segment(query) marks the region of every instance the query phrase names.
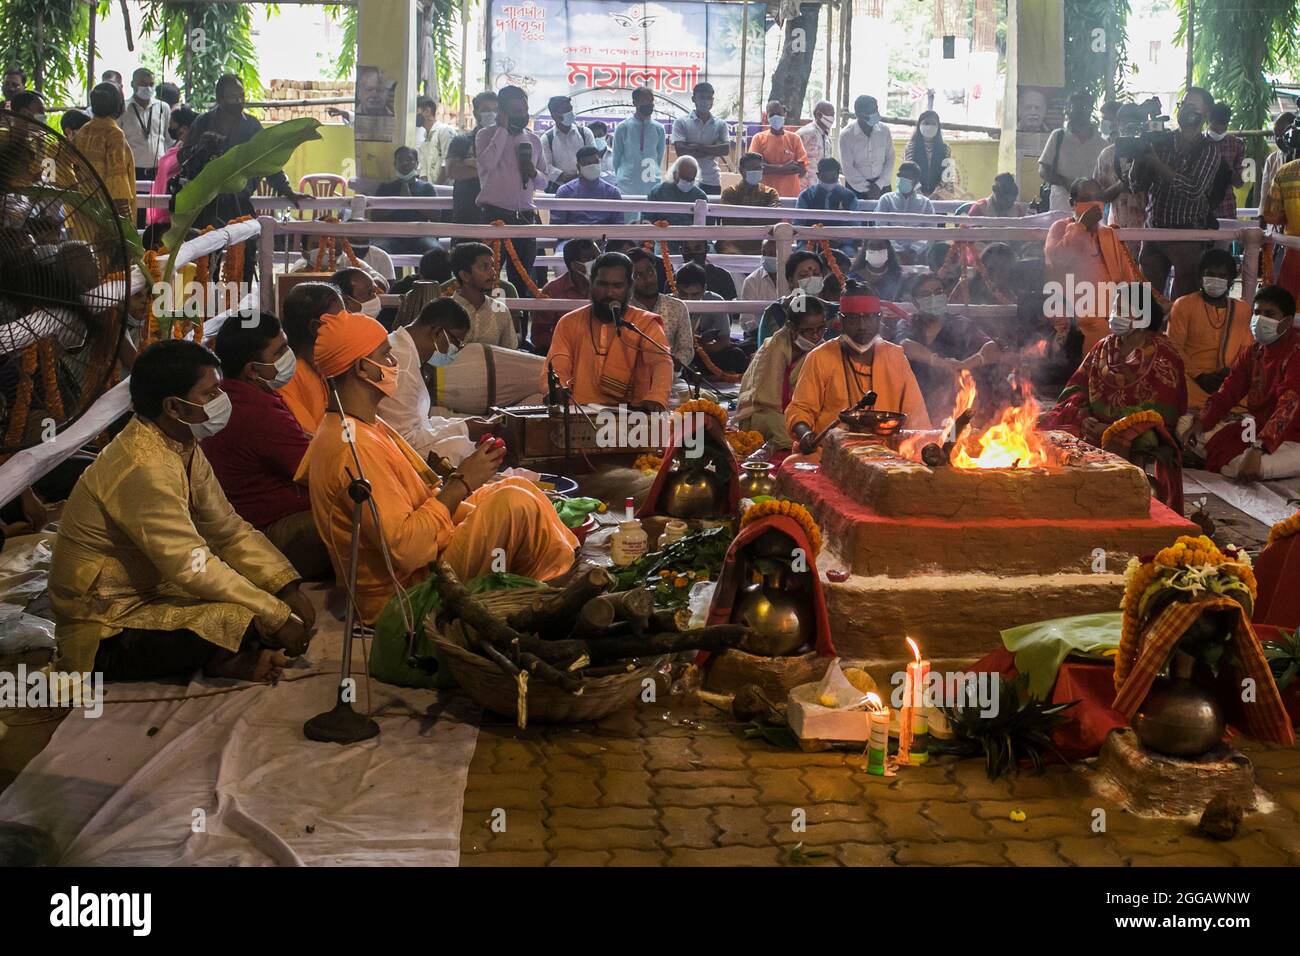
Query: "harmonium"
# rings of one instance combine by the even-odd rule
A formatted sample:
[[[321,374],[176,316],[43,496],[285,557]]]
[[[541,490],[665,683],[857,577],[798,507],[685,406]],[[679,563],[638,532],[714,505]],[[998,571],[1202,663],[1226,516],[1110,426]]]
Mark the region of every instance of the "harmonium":
[[[583,412],[575,407],[569,409],[566,441],[565,409],[561,406],[531,405],[493,408],[492,413],[502,417],[501,436],[506,443],[506,465],[540,471],[557,471],[565,474],[588,473],[601,464],[627,465],[646,450],[604,440],[600,422],[590,410]]]

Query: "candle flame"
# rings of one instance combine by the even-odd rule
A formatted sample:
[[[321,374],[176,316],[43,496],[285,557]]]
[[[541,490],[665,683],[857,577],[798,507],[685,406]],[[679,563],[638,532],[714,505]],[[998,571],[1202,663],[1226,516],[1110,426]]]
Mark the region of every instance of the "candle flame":
[[[907,636],[906,641],[914,656],[915,661],[919,663],[922,659],[920,650],[918,644],[911,638]]]
[[[873,692],[868,692],[866,695],[867,704],[872,712],[879,713],[885,709],[882,700],[879,695]]]

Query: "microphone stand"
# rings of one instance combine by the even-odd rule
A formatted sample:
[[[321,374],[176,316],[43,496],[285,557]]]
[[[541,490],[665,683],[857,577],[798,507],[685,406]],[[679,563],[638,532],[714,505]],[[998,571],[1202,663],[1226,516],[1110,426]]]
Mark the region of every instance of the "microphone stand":
[[[683,377],[692,383],[693,389],[693,398],[699,399],[703,379],[703,375],[693,368],[677,359],[670,349],[660,344],[632,323],[622,318],[621,314],[621,307],[615,303],[611,303],[611,311],[614,317],[613,321],[617,330],[628,329],[636,334],[660,352],[667,355],[682,373]]]
[[[564,446],[564,457],[566,468],[572,469],[571,414],[572,408],[576,407],[591,426],[594,434],[599,432],[597,425],[581,406],[572,400],[572,389],[561,384],[559,376],[549,361],[547,367],[547,379],[548,387],[547,404],[552,407],[562,403]]]

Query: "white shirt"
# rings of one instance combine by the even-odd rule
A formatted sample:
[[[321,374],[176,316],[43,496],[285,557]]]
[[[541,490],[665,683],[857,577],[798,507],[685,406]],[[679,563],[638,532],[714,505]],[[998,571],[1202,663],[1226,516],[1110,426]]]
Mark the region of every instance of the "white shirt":
[[[133,154],[135,167],[145,169],[154,169],[167,147],[167,132],[171,110],[166,103],[156,99],[143,106],[133,95],[127,101],[125,110],[119,123]]]
[[[739,296],[740,300],[748,300],[770,302],[775,301],[779,296],[774,274],[770,276],[761,263],[758,268],[743,279]],[[757,328],[761,312],[755,313],[741,313],[740,319],[742,327],[746,332]]]
[[[821,159],[833,156],[833,147],[830,137],[822,128],[815,118],[798,129],[796,134],[803,143],[807,158],[807,169],[802,179],[803,187],[815,186],[819,181],[817,175],[817,165]]]
[[[421,363],[414,341],[404,326],[390,334],[388,340],[399,371],[396,390],[393,396],[382,398],[378,410],[380,417],[397,431],[418,454],[427,459],[431,452],[435,452],[456,465],[475,451],[475,444],[469,440],[467,424],[463,419],[430,417],[431,400],[428,389],[421,374]]]
[[[578,175],[577,160],[577,153],[580,148],[592,145],[594,138],[587,128],[576,124],[565,133],[554,127],[541,136],[543,171],[549,182],[557,182],[563,175],[574,176]]]
[[[442,168],[445,164],[448,147],[458,130],[446,123],[435,122],[431,131],[427,131],[421,126],[417,126],[417,151],[419,158],[420,175],[431,183],[442,183]]]
[[[451,297],[469,313],[471,323],[470,332],[464,340],[464,344],[479,343],[514,349],[518,347],[518,338],[512,315],[507,307],[491,295],[485,296],[482,305],[476,308],[458,292]]]
[[[1087,139],[1082,139],[1066,128],[1060,128],[1049,135],[1039,158],[1039,163],[1053,168],[1071,184],[1076,178],[1093,177],[1099,155],[1108,144],[1094,128]],[[1069,188],[1053,184],[1050,191],[1050,209],[1056,211],[1070,211],[1070,201]]]
[[[894,191],[883,194],[877,202],[876,212],[886,213],[935,214],[931,200],[923,195],[914,185],[913,191],[907,195]],[[909,250],[919,255],[925,253],[928,248],[928,243],[924,241],[904,241],[894,240],[893,244],[896,251]]]
[[[645,306],[640,300],[634,299],[633,304],[640,308],[658,315],[662,318],[669,347],[675,359],[688,366],[695,358],[695,347],[693,327],[687,307],[681,300],[666,294],[660,294],[652,306]],[[674,377],[680,379],[680,373],[675,370]]]
[[[840,159],[846,184],[858,192],[866,192],[869,184],[873,183],[883,190],[890,185],[895,159],[895,151],[891,134],[883,123],[876,123],[869,135],[863,132],[859,122],[855,120],[840,131],[839,142]]]

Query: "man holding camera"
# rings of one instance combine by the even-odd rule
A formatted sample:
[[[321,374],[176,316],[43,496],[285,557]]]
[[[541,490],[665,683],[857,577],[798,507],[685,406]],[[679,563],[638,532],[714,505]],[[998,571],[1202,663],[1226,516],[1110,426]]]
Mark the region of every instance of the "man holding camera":
[[[1108,225],[1118,228],[1142,228],[1146,220],[1147,196],[1145,192],[1135,192],[1129,185],[1128,176],[1133,164],[1133,157],[1120,154],[1118,142],[1112,141],[1098,156],[1093,176],[1103,188],[1102,200],[1110,205]],[[1149,107],[1145,104],[1122,104],[1119,109],[1116,120],[1117,138],[1136,144],[1146,127]],[[1140,251],[1138,242],[1128,242],[1128,246],[1135,259]]]
[[[1147,137],[1129,172],[1129,188],[1149,192],[1145,227],[1167,229],[1214,229],[1216,222],[1210,205],[1210,194],[1221,164],[1219,151],[1203,131],[1213,100],[1209,92],[1197,87],[1189,87],[1177,110],[1177,130],[1167,134]],[[1139,256],[1139,267],[1156,290],[1163,291],[1171,270],[1173,274],[1172,299],[1197,291],[1199,284],[1199,262],[1206,243],[1202,241],[1175,241],[1143,241]]]

